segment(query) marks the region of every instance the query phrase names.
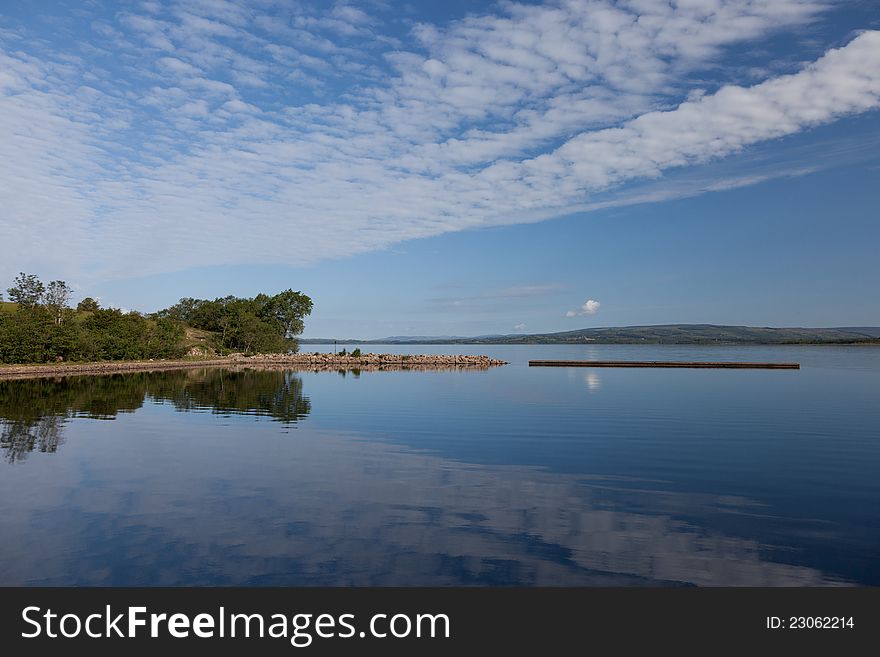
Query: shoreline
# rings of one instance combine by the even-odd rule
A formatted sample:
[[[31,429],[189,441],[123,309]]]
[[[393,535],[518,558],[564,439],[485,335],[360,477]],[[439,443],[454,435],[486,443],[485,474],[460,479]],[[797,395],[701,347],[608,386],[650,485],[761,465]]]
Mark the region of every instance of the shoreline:
[[[97,362],[11,365],[0,365],[0,380],[6,380],[81,375],[94,375],[173,370],[206,367],[231,367],[254,366],[315,371],[359,370],[364,371],[403,370],[431,370],[484,369],[509,364],[505,361],[481,355],[437,355],[363,354],[359,358],[314,352],[293,354],[259,354],[252,356],[234,355],[225,357],[194,360],[105,361]]]

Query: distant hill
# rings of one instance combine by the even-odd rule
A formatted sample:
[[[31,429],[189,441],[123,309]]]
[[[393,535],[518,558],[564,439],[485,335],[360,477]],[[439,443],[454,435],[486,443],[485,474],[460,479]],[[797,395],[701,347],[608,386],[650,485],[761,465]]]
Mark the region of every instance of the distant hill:
[[[472,337],[444,336],[399,336],[370,340],[314,338],[299,338],[300,345],[337,343],[342,345],[355,344],[618,344],[838,344],[880,343],[880,327],[803,328],[799,327],[780,328],[714,325],[708,324],[677,324],[669,325],[593,328],[562,332],[535,334],[492,335]]]
[[[875,338],[880,338],[880,327],[840,327],[839,330],[844,331],[869,335]]]

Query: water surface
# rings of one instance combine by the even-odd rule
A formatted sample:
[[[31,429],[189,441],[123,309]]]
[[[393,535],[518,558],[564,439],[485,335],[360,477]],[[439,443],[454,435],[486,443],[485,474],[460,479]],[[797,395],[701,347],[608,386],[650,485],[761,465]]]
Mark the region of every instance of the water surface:
[[[0,585],[801,585],[880,584],[880,347],[676,347],[616,346],[379,346],[360,349],[404,353],[483,353],[511,361],[510,365],[485,371],[307,372],[213,369],[0,382]],[[528,359],[750,360],[799,361],[801,371],[527,368]]]

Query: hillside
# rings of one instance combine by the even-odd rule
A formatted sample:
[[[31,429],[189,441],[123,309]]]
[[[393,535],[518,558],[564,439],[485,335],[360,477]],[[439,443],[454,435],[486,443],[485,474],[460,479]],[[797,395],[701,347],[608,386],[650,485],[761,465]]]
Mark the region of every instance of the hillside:
[[[714,325],[708,324],[668,325],[592,328],[562,332],[521,335],[494,335],[471,337],[430,337],[422,336],[410,338],[399,336],[374,340],[336,340],[340,344],[581,344],[586,343],[609,344],[839,344],[880,343],[880,327],[803,328],[799,327],[780,328]],[[332,344],[335,339],[317,338],[301,338],[300,344]]]

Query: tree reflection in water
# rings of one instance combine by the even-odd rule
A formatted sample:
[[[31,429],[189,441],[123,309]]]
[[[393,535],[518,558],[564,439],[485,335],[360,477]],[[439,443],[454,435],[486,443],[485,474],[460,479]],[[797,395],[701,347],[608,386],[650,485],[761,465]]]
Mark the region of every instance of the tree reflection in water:
[[[194,369],[96,376],[86,376],[0,381],[0,448],[8,462],[23,461],[32,451],[55,452],[63,442],[63,429],[68,419],[76,416],[110,421],[121,413],[131,413],[142,407],[147,396],[158,403],[170,403],[179,411],[207,411],[220,414],[243,414],[264,416],[286,424],[293,424],[306,417],[311,409],[309,399],[303,395],[302,379],[291,371],[248,369],[233,370],[198,368]]]

